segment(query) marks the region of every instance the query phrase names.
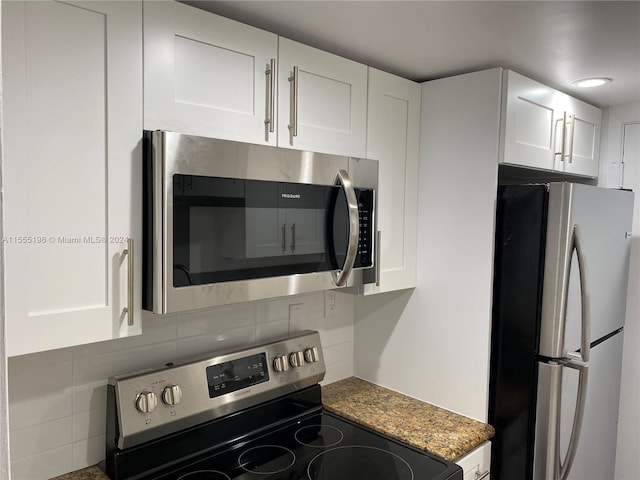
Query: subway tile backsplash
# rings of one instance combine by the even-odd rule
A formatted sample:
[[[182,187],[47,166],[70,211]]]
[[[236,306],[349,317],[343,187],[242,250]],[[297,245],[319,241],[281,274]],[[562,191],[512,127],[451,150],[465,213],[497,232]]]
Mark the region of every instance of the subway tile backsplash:
[[[9,363],[10,456],[13,480],[41,480],[98,463],[104,459],[106,395],[106,382],[110,376],[187,359],[200,354],[266,340],[310,328],[320,331],[327,367],[327,374],[323,383],[328,383],[353,375],[354,298],[349,294],[336,293],[337,307],[326,319],[324,315],[324,292],[249,303],[184,314],[163,316],[143,315],[143,334],[139,336],[10,358]]]

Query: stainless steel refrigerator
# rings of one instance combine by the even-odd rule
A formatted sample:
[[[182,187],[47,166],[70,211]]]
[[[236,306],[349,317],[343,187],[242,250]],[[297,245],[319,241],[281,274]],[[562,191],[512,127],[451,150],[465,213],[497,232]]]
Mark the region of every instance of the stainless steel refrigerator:
[[[515,185],[499,187],[497,208],[494,276],[494,294],[490,380],[489,421],[497,430],[492,443],[491,480],[612,480],[614,476],[622,351],[633,210],[633,192],[568,183],[551,183],[544,185]]]

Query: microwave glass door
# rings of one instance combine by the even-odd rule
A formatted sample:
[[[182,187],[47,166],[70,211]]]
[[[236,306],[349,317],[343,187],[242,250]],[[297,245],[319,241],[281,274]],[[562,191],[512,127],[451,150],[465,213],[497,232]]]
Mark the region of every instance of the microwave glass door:
[[[181,287],[250,279],[337,270],[343,267],[348,241],[349,227],[346,197],[341,187],[334,186],[237,179],[174,174],[173,179],[173,287]]]

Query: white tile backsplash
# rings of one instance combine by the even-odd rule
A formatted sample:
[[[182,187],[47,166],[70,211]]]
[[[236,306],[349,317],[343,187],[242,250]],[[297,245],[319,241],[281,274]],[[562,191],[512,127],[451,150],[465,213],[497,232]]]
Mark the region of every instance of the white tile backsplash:
[[[94,410],[86,412],[73,414],[72,436],[72,440],[76,442],[84,440],[88,438],[100,435],[104,435],[106,431],[106,417],[104,414],[105,410]]]
[[[67,361],[52,363],[44,363],[26,368],[13,368],[11,361],[9,365],[9,376],[8,380],[9,400],[9,416],[10,430],[19,429],[46,423],[72,415],[72,361]]]
[[[175,356],[176,340],[162,342],[148,345],[140,345],[130,349],[110,351],[91,355],[84,351],[79,355],[74,355],[73,366],[73,382],[74,386],[106,380],[111,376],[159,366]]]
[[[61,419],[49,422],[37,424],[29,427],[12,430],[10,435],[11,443],[11,461],[16,460],[43,452],[72,443],[73,429],[73,421],[74,417],[66,417]]]
[[[354,301],[352,295],[336,293],[336,313],[328,318],[324,318],[324,292],[235,305],[177,315],[156,316],[143,312],[143,334],[139,336],[10,358],[9,371],[10,440],[12,480],[44,479],[95,464],[104,458],[105,436],[106,384],[109,376],[158,366],[170,361],[179,361],[201,354],[267,340],[306,329],[319,330],[327,367],[324,384],[353,375],[353,345]]]
[[[78,470],[87,466],[96,464],[105,458],[105,433],[99,435],[90,437],[73,443],[72,448],[72,470]]]
[[[73,448],[72,443],[61,447],[52,449],[27,457],[12,461],[10,466],[12,480],[42,480],[63,474],[74,470],[73,459]]]
[[[106,385],[107,379],[103,379],[97,382],[73,386],[73,413],[77,414],[93,410],[106,411]]]

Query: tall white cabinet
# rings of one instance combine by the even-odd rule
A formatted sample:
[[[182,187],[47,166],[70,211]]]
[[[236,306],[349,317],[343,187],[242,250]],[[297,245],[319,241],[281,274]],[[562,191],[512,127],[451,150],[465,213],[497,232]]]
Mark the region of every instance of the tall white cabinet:
[[[139,256],[133,256],[140,239],[140,203],[139,199],[142,114],[142,2],[56,2],[15,2],[2,3],[4,201],[6,336],[6,351],[10,356],[115,338],[140,333],[139,303],[136,292],[140,291],[139,276],[130,274],[140,270]]]
[[[421,86],[415,82],[369,67],[367,139],[367,157],[379,161],[378,216],[378,228],[380,232],[381,266],[380,286],[368,285],[364,287],[364,294],[378,293],[415,287],[416,277],[416,234],[417,216]]]

